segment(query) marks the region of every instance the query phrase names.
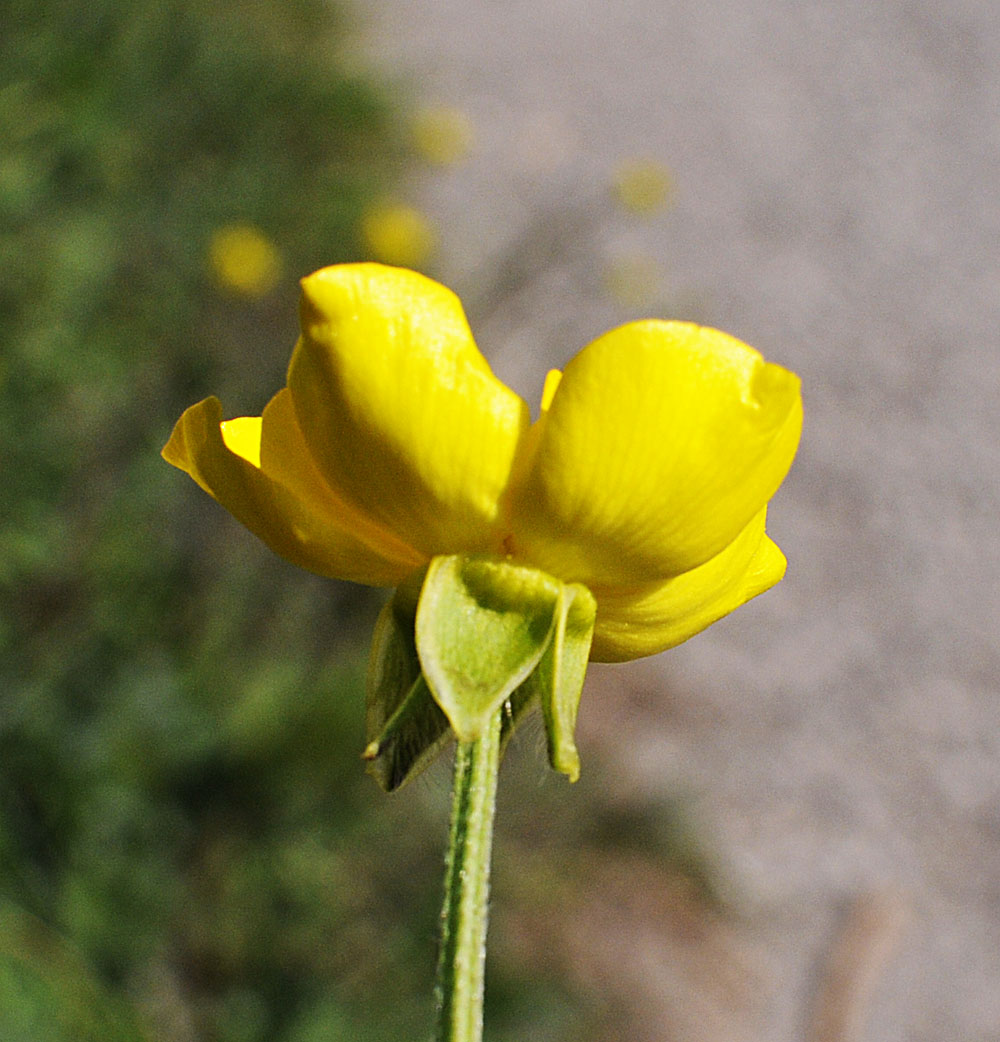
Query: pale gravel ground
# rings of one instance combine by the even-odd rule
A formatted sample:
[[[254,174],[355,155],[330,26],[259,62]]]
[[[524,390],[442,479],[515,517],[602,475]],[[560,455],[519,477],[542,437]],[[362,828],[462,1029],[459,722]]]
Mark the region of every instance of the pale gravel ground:
[[[626,722],[628,784],[645,791],[675,787],[694,792],[749,919],[746,929],[764,970],[764,1007],[731,1037],[780,1042],[805,1038],[806,1009],[843,900],[874,888],[899,893],[909,910],[903,940],[878,981],[861,1038],[867,1042],[996,1042],[1000,1037],[1000,543],[1000,365],[1000,14],[994,0],[848,0],[839,4],[809,0],[619,0],[369,0],[369,49],[387,69],[410,77],[424,99],[461,105],[477,124],[478,149],[465,165],[419,182],[413,189],[444,231],[440,275],[473,301],[485,275],[529,229],[560,258],[514,298],[491,310],[479,302],[478,338],[501,374],[534,399],[545,367],[563,362],[591,337],[630,316],[600,292],[600,272],[609,258],[643,249],[658,258],[666,273],[661,313],[704,319],[743,338],[803,375],[808,419],[801,454],[772,511],[771,532],[790,558],[790,576],[773,592],[678,650],[640,665],[594,671],[582,727],[595,736],[608,721],[599,703],[634,706]],[[638,153],[663,159],[676,177],[676,206],[647,225],[613,213],[603,188],[618,160]],[[581,205],[594,216],[567,235],[560,214]]]

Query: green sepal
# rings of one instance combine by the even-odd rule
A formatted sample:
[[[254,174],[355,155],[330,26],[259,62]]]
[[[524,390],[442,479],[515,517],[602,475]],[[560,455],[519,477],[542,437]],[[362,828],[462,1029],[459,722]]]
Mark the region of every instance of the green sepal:
[[[561,588],[554,636],[529,681],[538,693],[544,717],[550,765],[574,782],[579,778],[580,762],[574,736],[578,710],[587,668],[596,615],[596,601],[588,589],[580,584],[567,584]]]
[[[369,741],[373,740],[402,703],[421,671],[413,636],[416,600],[406,595],[408,591],[401,586],[383,607],[376,622],[370,651],[366,690],[366,733]]]
[[[540,570],[499,559],[453,555],[433,558],[429,566],[417,607],[415,632],[417,653],[429,688],[460,741],[473,741],[483,733],[491,717],[535,669],[553,638],[563,584]]]
[[[397,590],[380,615],[374,632],[368,680],[366,722],[368,772],[390,793],[421,771],[456,733],[464,741],[474,740],[495,711],[502,706],[502,747],[508,743],[521,719],[539,704],[542,708],[550,765],[574,782],[581,771],[574,733],[596,615],[596,602],[587,588],[578,584],[565,584],[536,569],[495,558],[454,556],[434,558],[426,572],[418,573]]]
[[[370,741],[363,754],[363,758],[368,761],[368,771],[386,792],[393,792],[424,769],[451,738],[452,734],[448,720],[433,698],[423,676],[419,674],[407,696],[377,736]]]
[[[380,613],[373,636],[366,694],[366,747],[362,756],[368,763],[368,771],[385,791],[394,791],[424,768],[451,737],[448,721],[432,697],[422,675],[414,638],[417,596],[423,573],[397,589]]]
[[[502,725],[501,752],[513,735],[520,721],[533,709],[540,706],[543,714],[550,766],[574,782],[580,777],[580,763],[575,741],[575,725],[586,672],[596,615],[596,601],[588,589],[580,584],[569,584],[562,587],[553,638],[534,671],[506,702]]]

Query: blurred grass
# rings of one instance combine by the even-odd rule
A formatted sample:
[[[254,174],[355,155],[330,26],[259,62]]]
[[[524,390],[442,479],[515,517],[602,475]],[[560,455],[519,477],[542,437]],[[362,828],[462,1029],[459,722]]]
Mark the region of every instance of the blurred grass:
[[[364,645],[375,595],[298,572],[272,556],[189,481],[160,461],[159,450],[184,406],[218,393],[230,415],[259,410],[282,381],[296,327],[297,278],[319,266],[365,256],[364,214],[391,194],[407,163],[406,132],[393,87],[371,78],[350,48],[351,25],[343,6],[310,0],[273,3],[226,0],[0,0],[0,598],[0,1038],[14,1042],[144,1038],[151,1042],[385,1042],[427,1034],[447,800],[446,766],[387,801],[361,769]],[[559,974],[526,969],[502,947],[490,966],[492,1038],[580,1038],[587,1004]],[[522,865],[529,850],[559,862],[603,857],[605,838],[590,834],[558,783],[539,787],[540,757],[508,788],[511,825],[500,837]],[[233,228],[265,259],[266,277],[222,279],[210,260],[221,230]],[[554,884],[541,860],[530,879],[501,864],[496,878],[504,901]],[[675,856],[657,846],[673,827],[644,808],[626,830],[657,858]]]

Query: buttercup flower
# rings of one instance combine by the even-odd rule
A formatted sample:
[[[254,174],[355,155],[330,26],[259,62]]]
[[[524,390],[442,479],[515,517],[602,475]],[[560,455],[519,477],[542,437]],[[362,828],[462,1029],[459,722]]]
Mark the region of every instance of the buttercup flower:
[[[219,400],[211,397],[184,412],[162,454],[183,470],[280,556],[321,575],[377,586],[400,586],[440,555],[479,554],[523,564],[590,590],[598,605],[590,658],[615,662],[649,655],[678,644],[780,580],[786,559],[765,533],[766,504],[784,479],[798,445],[802,412],[798,378],[727,334],[686,323],[649,320],[627,324],[597,339],[546,381],[539,418],[532,424],[527,404],[494,376],[473,340],[460,303],[448,289],[414,272],[369,263],[324,268],[302,281],[301,330],[283,388],[258,416],[225,420]]]

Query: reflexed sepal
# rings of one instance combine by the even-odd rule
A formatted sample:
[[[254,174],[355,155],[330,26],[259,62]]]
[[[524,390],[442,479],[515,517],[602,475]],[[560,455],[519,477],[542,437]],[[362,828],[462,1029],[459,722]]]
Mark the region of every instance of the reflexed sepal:
[[[580,584],[569,584],[562,587],[553,639],[528,682],[538,691],[546,728],[549,760],[553,769],[564,774],[574,783],[579,777],[580,763],[574,737],[577,714],[586,672],[596,616],[596,601],[588,589]]]
[[[363,755],[368,762],[368,770],[385,791],[393,791],[424,768],[451,737],[449,723],[432,697],[422,676],[414,640],[416,601],[419,584],[411,581],[398,589],[383,609],[376,624],[372,645],[368,676],[366,714],[366,748]]]
[[[369,762],[368,770],[386,792],[394,791],[429,765],[452,735],[448,720],[432,697],[422,674],[414,683],[408,695],[377,737],[370,742],[362,756]]]
[[[479,738],[493,714],[531,674],[554,638],[563,583],[538,570],[499,559],[454,555],[433,558],[429,566],[416,613],[416,649],[430,691],[449,720],[458,740],[469,741]]]
[[[545,725],[549,760],[553,769],[566,775],[572,783],[579,779],[580,764],[574,736],[578,708],[584,682],[596,615],[596,602],[588,589],[580,584],[569,584],[562,587],[553,637],[535,670],[514,694],[509,703],[511,710],[504,718],[504,741],[508,740],[520,718],[536,705],[541,705]]]

